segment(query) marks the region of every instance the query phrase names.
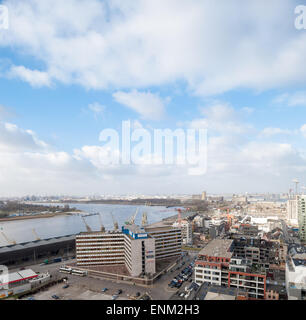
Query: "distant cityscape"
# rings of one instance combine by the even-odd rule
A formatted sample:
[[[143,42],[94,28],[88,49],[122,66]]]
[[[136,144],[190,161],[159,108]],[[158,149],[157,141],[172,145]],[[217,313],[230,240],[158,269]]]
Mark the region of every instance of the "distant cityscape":
[[[162,206],[171,200],[176,214],[149,225],[147,213],[143,211],[140,226],[135,222],[139,209],[120,226],[112,213],[113,230],[106,230],[101,219],[99,230],[93,231],[86,218],[97,214],[80,213],[87,231],[47,240],[40,239],[36,232],[37,241],[28,243],[18,244],[12,240],[2,230],[2,234],[7,240],[8,246],[0,248],[0,263],[14,270],[19,264],[29,266],[26,272],[32,276],[25,278],[22,272],[17,271],[9,274],[8,288],[5,290],[3,279],[1,294],[4,299],[16,294],[22,299],[26,299],[30,294],[33,299],[48,299],[41,292],[36,280],[56,288],[57,294],[52,295],[51,299],[66,299],[69,291],[73,288],[76,300],[81,293],[80,284],[91,279],[89,289],[93,293],[96,286],[104,287],[99,299],[115,299],[153,300],[157,299],[184,300],[306,300],[306,215],[305,210],[306,196],[298,192],[297,187],[295,192],[291,191],[287,194],[254,194],[212,195],[204,191],[198,194],[161,196],[139,195],[71,197],[65,196],[27,196],[22,198],[2,199],[3,206],[12,202],[22,205],[37,205],[45,202],[46,209],[51,202],[66,209],[66,213],[59,210],[56,214],[80,214],[72,211],[67,203],[83,203],[102,206],[108,203],[140,205],[144,207],[158,205]],[[67,282],[62,288],[57,284],[63,281]],[[133,294],[135,284],[138,291]],[[10,215],[6,220],[13,219]]]

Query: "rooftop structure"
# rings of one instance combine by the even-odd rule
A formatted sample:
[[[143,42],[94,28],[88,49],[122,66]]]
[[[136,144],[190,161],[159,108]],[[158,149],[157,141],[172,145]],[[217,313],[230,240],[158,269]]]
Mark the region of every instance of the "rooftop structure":
[[[7,289],[4,287],[9,287],[19,285],[26,282],[28,280],[36,278],[38,276],[34,271],[30,269],[25,269],[27,270],[24,270],[12,273],[6,274],[1,274],[0,277],[0,290],[3,289]]]

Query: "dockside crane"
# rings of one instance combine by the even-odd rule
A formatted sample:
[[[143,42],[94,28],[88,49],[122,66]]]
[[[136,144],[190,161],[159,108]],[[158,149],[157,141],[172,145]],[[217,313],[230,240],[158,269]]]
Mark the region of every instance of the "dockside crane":
[[[14,240],[9,239],[6,234],[2,231],[1,232],[1,233],[7,242],[11,245],[16,245],[16,241]]]
[[[131,225],[135,224],[135,220],[137,216],[139,209],[138,207],[134,215],[131,216],[130,220],[126,222],[127,225]]]
[[[118,231],[119,230],[119,226],[117,221],[115,219],[112,213],[111,214],[114,226],[114,231]]]
[[[84,224],[85,224],[87,232],[92,232],[92,230],[88,224],[86,222],[84,216],[81,216],[82,219]]]
[[[147,217],[147,213],[145,211],[142,216],[142,227],[145,227],[148,223]]]
[[[100,231],[104,233],[105,232],[105,228],[102,222],[101,214],[99,214],[100,226]]]
[[[41,240],[41,239],[38,235],[35,229],[33,227],[32,231],[37,241]]]

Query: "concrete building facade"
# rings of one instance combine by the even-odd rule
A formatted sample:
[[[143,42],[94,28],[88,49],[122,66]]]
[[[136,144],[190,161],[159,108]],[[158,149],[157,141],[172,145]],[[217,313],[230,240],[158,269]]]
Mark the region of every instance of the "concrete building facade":
[[[299,195],[297,198],[298,202],[298,206],[297,204],[298,210],[298,217],[299,231],[299,235],[300,239],[302,242],[306,242],[306,195]]]
[[[181,233],[181,229],[165,226],[140,228],[135,225],[128,225],[123,227],[120,232],[92,232],[82,233],[76,236],[76,257],[78,266],[116,266],[120,265],[125,266],[131,275],[136,277],[142,274],[152,275],[156,273],[156,262],[159,260],[173,258],[180,256],[182,243]]]
[[[287,218],[290,222],[294,222],[298,221],[298,212],[297,197],[294,197],[294,199],[289,199],[287,202]]]

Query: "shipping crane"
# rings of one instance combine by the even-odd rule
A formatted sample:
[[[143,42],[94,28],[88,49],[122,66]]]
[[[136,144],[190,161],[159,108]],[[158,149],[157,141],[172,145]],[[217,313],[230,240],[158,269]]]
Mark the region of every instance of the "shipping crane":
[[[111,214],[114,226],[114,231],[118,231],[119,230],[119,226],[117,221],[115,219],[112,213]]]
[[[41,239],[38,235],[35,229],[33,227],[32,231],[37,241],[41,240]]]
[[[147,217],[147,213],[145,211],[142,216],[142,227],[145,227],[148,223]]]
[[[16,245],[16,241],[14,240],[9,239],[3,231],[1,233],[7,242],[11,245]]]
[[[137,216],[139,209],[138,207],[136,211],[136,212],[130,219],[128,223],[128,224],[132,225],[135,224],[135,220]]]
[[[92,232],[92,230],[88,224],[86,222],[84,216],[81,216],[82,219],[84,224],[85,224],[87,231],[88,232]]]
[[[100,231],[104,233],[105,232],[105,228],[102,222],[101,214],[99,214],[100,226]]]
[[[182,224],[182,220],[181,209],[177,209],[178,215],[178,224],[180,228]]]

